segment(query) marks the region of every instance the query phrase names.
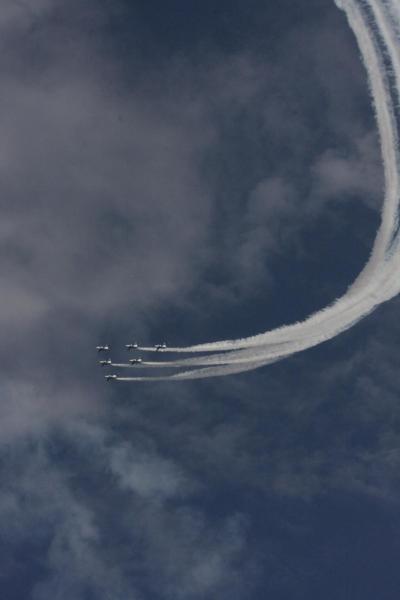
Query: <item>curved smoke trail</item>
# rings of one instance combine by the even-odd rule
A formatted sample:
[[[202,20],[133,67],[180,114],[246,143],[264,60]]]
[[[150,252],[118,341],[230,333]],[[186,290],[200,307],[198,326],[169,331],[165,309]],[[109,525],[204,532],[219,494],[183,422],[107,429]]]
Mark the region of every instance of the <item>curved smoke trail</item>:
[[[345,11],[350,26],[355,34],[368,75],[380,137],[385,177],[385,194],[380,225],[369,260],[362,271],[344,295],[334,303],[312,315],[304,321],[239,340],[228,340],[186,347],[168,348],[169,352],[192,353],[210,352],[207,356],[189,358],[158,364],[152,363],[145,366],[189,367],[189,370],[163,377],[120,377],[120,381],[179,380],[218,376],[246,371],[266,365],[328,340],[351,327],[371,312],[380,304],[392,298],[400,292],[400,241],[399,218],[400,188],[400,156],[398,148],[400,133],[400,8],[396,0],[335,0],[337,6]],[[149,351],[154,348],[142,348]]]

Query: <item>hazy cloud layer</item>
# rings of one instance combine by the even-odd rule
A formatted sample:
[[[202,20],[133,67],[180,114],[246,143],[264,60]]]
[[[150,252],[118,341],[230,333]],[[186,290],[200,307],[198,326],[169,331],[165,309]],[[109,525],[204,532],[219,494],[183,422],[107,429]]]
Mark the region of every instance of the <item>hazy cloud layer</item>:
[[[344,20],[331,2],[305,3],[251,3],[264,29],[260,32],[241,4],[200,7],[209,37],[173,34],[165,40],[136,5],[83,2],[3,2],[0,11],[0,128],[0,243],[2,400],[0,406],[1,491],[0,496],[0,595],[8,600],[95,599],[103,600],[291,598],[344,598],[338,581],[332,581],[332,562],[344,577],[347,572],[337,549],[347,545],[357,558],[358,544],[367,539],[369,518],[381,520],[372,557],[384,574],[391,564],[393,534],[398,525],[389,508],[398,504],[398,398],[396,302],[332,344],[249,376],[180,386],[106,387],[93,348],[102,340],[117,346],[134,340],[186,342],[258,328],[266,305],[272,326],[303,315],[330,300],[349,283],[368,254],[376,227],[382,184],[379,152],[363,68]],[[182,5],[171,3],[170,21],[180,18]],[[287,303],[290,271],[297,302]],[[219,35],[219,28],[238,42],[232,49]],[[338,265],[330,278],[326,273],[327,260]],[[354,516],[354,540],[344,525]],[[361,579],[353,598],[364,599]],[[380,577],[369,573],[371,591]]]

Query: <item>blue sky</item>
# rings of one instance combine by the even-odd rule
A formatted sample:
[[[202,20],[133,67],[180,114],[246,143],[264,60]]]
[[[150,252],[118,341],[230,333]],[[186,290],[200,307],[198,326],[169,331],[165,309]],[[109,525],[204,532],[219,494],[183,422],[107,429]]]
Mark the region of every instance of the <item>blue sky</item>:
[[[0,300],[2,399],[0,406],[0,596],[6,600],[226,600],[299,600],[306,599],[397,600],[400,586],[397,564],[399,549],[399,380],[396,357],[398,299],[387,303],[353,329],[326,344],[249,374],[194,382],[107,386],[96,363],[95,344],[110,342],[114,359],[123,359],[125,342],[188,344],[249,335],[305,317],[343,293],[367,260],[379,222],[383,179],[378,139],[365,74],[351,30],[331,0],[186,3],[180,0],[146,2],[37,0],[31,7],[5,0],[0,9],[0,70],[3,91],[0,101],[1,295]]]

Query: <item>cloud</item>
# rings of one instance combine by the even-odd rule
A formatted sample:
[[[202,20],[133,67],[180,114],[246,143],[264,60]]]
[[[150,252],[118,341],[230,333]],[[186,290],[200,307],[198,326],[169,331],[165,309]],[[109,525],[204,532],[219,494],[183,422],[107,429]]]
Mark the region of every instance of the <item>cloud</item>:
[[[104,339],[114,345],[154,337],[167,328],[178,338],[217,332],[222,297],[241,309],[225,322],[243,322],[248,312],[245,302],[253,293],[243,284],[260,278],[279,305],[281,291],[271,268],[277,255],[286,262],[288,240],[300,250],[313,220],[349,195],[369,209],[375,206],[377,143],[363,110],[364,74],[344,30],[332,21],[300,22],[264,62],[258,46],[232,56],[206,50],[198,64],[186,55],[143,66],[134,33],[118,49],[105,34],[110,21],[105,5],[82,2],[61,6],[55,3],[36,4],[34,17],[9,2],[0,18],[2,32],[0,122],[1,281],[0,318],[4,342],[0,354],[3,376],[0,416],[1,466],[0,522],[3,596],[82,600],[90,594],[101,600],[164,598],[248,598],[259,585],[263,595],[277,579],[271,598],[290,588],[292,558],[280,536],[280,526],[294,548],[313,530],[300,508],[330,494],[359,494],[359,498],[395,499],[397,487],[397,398],[395,305],[370,325],[381,340],[372,346],[368,326],[331,345],[250,376],[182,386],[105,387],[92,347]],[[302,572],[292,598],[312,580]],[[321,84],[315,97],[310,94],[314,77]],[[316,53],[324,36],[326,52]],[[254,325],[262,317],[254,310]],[[321,98],[330,106],[322,111]],[[328,77],[325,60],[331,61]]]
[[[129,449],[129,462],[121,461],[121,455],[127,452],[127,443],[122,443],[98,425],[85,425],[81,422],[71,428],[67,436],[50,435],[46,444],[30,441],[27,459],[28,444],[15,445],[8,464],[2,466],[2,491],[0,495],[0,529],[9,554],[30,539],[35,551],[29,564],[18,564],[17,568],[30,575],[18,585],[23,595],[27,584],[33,598],[43,600],[51,597],[68,598],[72,594],[79,600],[89,593],[101,598],[143,598],[163,588],[166,598],[201,598],[210,593],[219,593],[221,598],[235,597],[238,590],[244,583],[245,521],[237,514],[209,523],[202,509],[183,504],[182,489],[191,490],[182,479],[180,485],[170,484],[178,467],[145,448]],[[137,465],[148,465],[148,472],[141,472]],[[78,461],[75,466],[70,461],[74,455]],[[9,571],[3,574],[7,585]],[[70,449],[62,454],[62,447]],[[90,463],[91,474],[86,470]]]
[[[318,158],[312,168],[315,184],[314,192],[321,202],[327,200],[341,202],[351,195],[355,195],[369,207],[373,210],[377,210],[381,207],[379,199],[382,195],[384,186],[380,162],[381,158],[378,149],[376,135],[370,132],[363,136],[354,140],[353,147],[349,154],[342,154],[337,150],[327,150]]]
[[[236,275],[240,286],[249,287],[265,276],[266,267],[272,253],[276,253],[290,236],[288,232],[292,230],[291,222],[298,204],[295,191],[290,184],[280,177],[271,177],[258,183],[249,196],[243,221],[243,231],[238,241],[238,248],[236,256],[238,271]]]
[[[99,417],[105,413],[100,394],[95,402],[93,398],[93,389],[90,385],[70,383],[62,389],[57,385],[57,374],[51,375],[40,373],[30,372],[28,368],[24,378],[22,373],[4,378],[0,411],[0,447],[5,448],[10,444],[18,443],[27,438],[45,437],[52,428],[62,423],[68,427],[70,420],[80,416],[95,416]]]
[[[40,19],[44,18],[54,5],[54,0],[36,0],[30,3],[23,0],[3,0],[0,12],[0,28],[7,29],[18,27],[19,28],[26,28],[33,23],[36,19]]]
[[[100,374],[81,375],[96,359],[92,350],[105,330],[124,325],[124,330],[146,335],[152,324],[154,312],[192,288],[198,278],[194,268],[200,247],[207,243],[212,198],[201,174],[202,154],[209,143],[212,129],[204,116],[202,106],[180,92],[179,77],[172,88],[168,78],[174,69],[145,75],[134,65],[130,85],[122,79],[115,51],[110,53],[101,23],[109,17],[106,8],[87,3],[62,8],[57,1],[30,6],[10,2],[3,7],[0,73],[4,92],[0,104],[0,200],[2,219],[0,230],[0,279],[1,283],[0,322],[7,342],[0,353],[4,369],[6,418],[3,433],[8,441],[8,431],[37,431],[36,423],[65,419],[80,412],[97,413],[107,390],[92,388],[88,380]],[[97,35],[88,36],[85,18],[90,13]]]
[[[113,450],[111,460],[111,469],[117,476],[122,487],[128,489],[145,499],[156,498],[166,498],[177,495],[183,486],[183,479],[182,475],[172,463],[160,457],[154,457],[136,452],[126,444]]]

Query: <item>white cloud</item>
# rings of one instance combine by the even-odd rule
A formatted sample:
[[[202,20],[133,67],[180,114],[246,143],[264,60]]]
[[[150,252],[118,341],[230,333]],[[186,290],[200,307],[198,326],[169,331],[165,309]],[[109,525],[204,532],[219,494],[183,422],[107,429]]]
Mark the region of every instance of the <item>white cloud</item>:
[[[187,484],[183,475],[172,462],[168,461],[160,456],[156,456],[149,454],[145,454],[130,447],[126,444],[114,448],[111,452],[110,463],[111,469],[117,476],[120,482],[121,487],[128,489],[143,498],[149,500],[165,499],[169,497],[175,497],[181,494],[184,490]]]
[[[312,169],[316,184],[315,193],[320,202],[324,198],[336,202],[340,202],[351,194],[355,194],[373,210],[379,210],[383,195],[383,176],[381,164],[381,158],[378,148],[377,137],[375,133],[368,133],[355,140],[350,152],[342,154],[337,150],[328,150],[319,156]]]

